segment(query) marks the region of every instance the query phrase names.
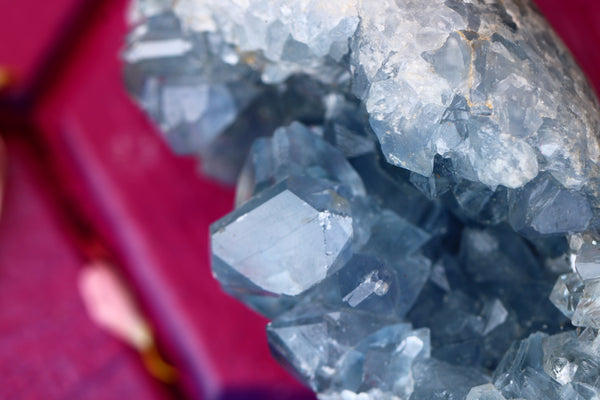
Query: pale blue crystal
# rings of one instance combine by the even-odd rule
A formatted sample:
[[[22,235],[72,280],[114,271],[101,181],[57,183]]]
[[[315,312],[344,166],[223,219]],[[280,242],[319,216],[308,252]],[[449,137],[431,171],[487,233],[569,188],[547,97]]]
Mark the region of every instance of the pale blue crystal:
[[[258,88],[251,78],[252,72],[247,66],[230,65],[214,57],[215,47],[226,48],[219,37],[211,34],[200,34],[187,31],[181,27],[178,19],[171,13],[166,11],[154,15],[147,19],[131,34],[129,46],[124,55],[129,64],[126,73],[126,80],[131,90],[138,98],[142,106],[160,127],[165,134],[168,141],[177,153],[192,154],[204,149],[220,134],[234,122],[240,111],[244,109],[258,93]]]
[[[335,190],[328,182],[312,180],[307,178],[300,178],[289,180],[264,192],[212,226],[212,248],[213,256],[218,264],[236,271],[247,278],[262,290],[278,295],[298,295],[324,279],[337,268],[341,266],[344,254],[352,239],[352,221],[349,204]]]
[[[410,223],[393,212],[389,210],[384,210],[375,217],[372,226],[370,238],[363,249],[363,251],[383,258],[394,259],[398,259],[402,257],[413,253],[427,242],[431,236],[426,232]]]
[[[340,270],[328,278],[312,292],[311,296],[323,298],[329,304],[335,304],[341,307],[349,307],[375,314],[399,318],[404,317],[414,304],[425,283],[429,277],[431,267],[429,259],[418,254],[404,257],[399,255],[394,258],[380,258],[373,255],[363,254],[355,254]]]
[[[332,308],[314,303],[302,304],[272,321],[267,329],[272,349],[276,357],[283,358],[308,385],[316,391],[326,393],[346,390],[359,393],[375,388],[402,396],[410,395],[413,389],[411,366],[414,360],[429,357],[429,333],[424,329],[413,331],[409,324],[395,322],[395,320],[350,309]]]
[[[593,216],[591,207],[588,200],[580,193],[564,189],[553,177],[543,174],[534,181],[528,184],[515,194],[515,202],[511,207],[509,219],[511,224],[516,231],[529,236],[534,236],[554,234],[565,234],[571,232],[580,232],[586,230]]]

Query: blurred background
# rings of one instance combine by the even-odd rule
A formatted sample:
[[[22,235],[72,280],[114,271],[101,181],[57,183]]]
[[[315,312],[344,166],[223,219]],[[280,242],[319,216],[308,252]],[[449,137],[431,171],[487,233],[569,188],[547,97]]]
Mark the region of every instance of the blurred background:
[[[119,54],[125,42],[128,0],[0,0],[0,195],[0,399],[10,399],[256,399],[312,399],[312,395],[277,365],[270,356],[264,332],[266,321],[223,293],[209,272],[208,225],[228,212],[233,207],[233,190],[201,177],[195,159],[174,156],[124,89]],[[600,88],[600,3],[595,0],[536,0],[538,4],[575,55],[596,89]]]

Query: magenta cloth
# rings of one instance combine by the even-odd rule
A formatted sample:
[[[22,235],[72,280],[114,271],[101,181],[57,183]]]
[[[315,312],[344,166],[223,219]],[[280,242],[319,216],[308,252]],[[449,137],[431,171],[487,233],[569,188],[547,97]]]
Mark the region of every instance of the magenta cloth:
[[[188,398],[309,399],[313,397],[270,358],[264,331],[266,321],[223,293],[209,272],[208,225],[232,208],[233,191],[199,176],[194,160],[174,157],[147,120],[124,92],[118,55],[126,31],[125,0],[89,1],[58,0],[49,2],[0,0],[0,9],[10,10],[0,16],[0,63],[16,70],[21,78],[4,99],[13,102],[15,97],[35,99],[34,106],[23,113],[37,132],[20,141],[44,149],[44,168],[52,168],[61,184],[47,189],[61,192],[55,198],[68,197],[123,268],[158,333],[160,343],[183,375],[183,388]],[[22,319],[0,318],[0,333],[17,326],[41,338],[33,347],[24,339],[0,342],[0,351],[5,383],[0,393],[26,393],[31,398],[47,396],[49,384],[61,396],[64,387],[77,387],[94,365],[101,365],[105,354],[67,345],[61,335],[47,333],[62,325],[59,316],[54,327],[49,313],[38,313],[40,298],[29,294],[50,286],[44,305],[61,303],[65,298],[77,302],[74,283],[51,272],[57,267],[45,262],[44,253],[27,246],[28,230],[51,225],[52,208],[47,208],[47,216],[20,214],[8,206],[0,241],[0,247],[15,242],[24,246],[18,251],[9,251],[1,261],[33,275],[28,283],[5,278],[0,268],[0,296],[10,292],[11,299],[5,301],[7,315],[21,311]],[[600,89],[600,52],[596,51],[600,38],[600,2],[589,0],[537,0],[540,6],[571,48],[596,87]],[[122,361],[123,377],[130,373],[141,394],[132,397],[145,399],[144,391],[163,394],[145,379],[138,364]],[[113,393],[118,384],[81,383],[82,387],[93,387],[98,398],[124,398]],[[66,243],[66,232],[40,228],[38,242]],[[39,180],[20,196],[35,196],[40,207],[51,199],[37,195]],[[66,359],[74,361],[73,374],[59,367]],[[11,365],[32,366],[19,372],[8,371]],[[66,330],[69,340],[76,340],[79,330]],[[22,160],[23,165],[37,163],[31,156]],[[59,371],[48,376],[48,369]]]
[[[35,168],[36,163],[31,153],[20,143],[10,141],[8,145],[9,159],[4,214],[0,222],[0,331],[0,398],[17,400],[34,399],[74,399],[141,398],[151,400],[166,400],[170,396],[144,371],[137,354],[96,327],[87,316],[76,288],[77,274],[83,258],[65,234],[64,227],[57,216],[48,192],[49,188]]]

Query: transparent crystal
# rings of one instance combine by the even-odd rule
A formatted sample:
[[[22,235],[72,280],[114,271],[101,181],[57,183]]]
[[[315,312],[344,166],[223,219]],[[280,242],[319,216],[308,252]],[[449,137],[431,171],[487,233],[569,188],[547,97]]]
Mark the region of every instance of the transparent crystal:
[[[558,278],[550,296],[550,300],[567,318],[572,318],[575,311],[580,301],[584,289],[584,285],[578,274],[574,273],[571,273],[562,275]]]

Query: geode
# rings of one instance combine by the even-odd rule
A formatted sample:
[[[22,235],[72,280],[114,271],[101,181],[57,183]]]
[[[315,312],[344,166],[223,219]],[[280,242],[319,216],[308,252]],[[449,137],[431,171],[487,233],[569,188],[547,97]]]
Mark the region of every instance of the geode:
[[[227,182],[237,181],[236,210],[212,226],[213,272],[225,290],[272,320],[266,329],[273,354],[324,400],[443,399],[600,399],[600,245],[597,241],[600,194],[598,187],[600,152],[598,137],[600,114],[596,98],[573,58],[534,6],[525,0],[178,0],[137,0],[132,13],[134,23],[125,54],[127,86],[178,153],[199,153],[205,173]]]

